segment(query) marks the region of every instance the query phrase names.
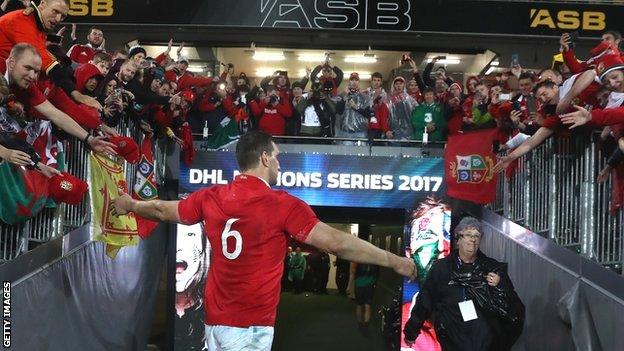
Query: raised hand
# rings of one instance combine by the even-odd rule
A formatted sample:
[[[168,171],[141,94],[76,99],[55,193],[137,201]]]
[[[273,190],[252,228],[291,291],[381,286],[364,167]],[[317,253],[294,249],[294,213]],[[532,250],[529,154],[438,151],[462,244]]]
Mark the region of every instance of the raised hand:
[[[576,111],[565,114],[561,116],[562,123],[567,124],[572,124],[568,129],[572,129],[583,125],[590,121],[592,117],[590,112],[586,109],[577,105],[573,105]]]

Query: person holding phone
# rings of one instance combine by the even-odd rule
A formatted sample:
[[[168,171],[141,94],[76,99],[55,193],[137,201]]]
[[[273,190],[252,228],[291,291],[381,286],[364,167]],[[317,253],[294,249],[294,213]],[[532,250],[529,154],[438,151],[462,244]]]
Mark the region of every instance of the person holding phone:
[[[529,72],[524,72],[519,75],[518,81],[519,85],[519,90],[517,95],[511,100],[512,104],[516,103],[518,106],[521,113],[521,121],[528,120],[530,117],[534,119],[537,112],[537,101],[534,97],[532,92],[534,85],[533,74]]]
[[[580,61],[578,60],[574,51],[575,44],[579,37],[578,32],[570,33],[563,33],[560,39],[560,51],[563,57],[565,65],[569,68],[572,74],[578,74],[588,69],[596,67],[599,63],[604,55],[612,54],[616,54],[624,57],[620,49],[622,37],[621,33],[612,30],[608,30],[602,34],[600,43],[590,50],[590,58],[585,61]]]

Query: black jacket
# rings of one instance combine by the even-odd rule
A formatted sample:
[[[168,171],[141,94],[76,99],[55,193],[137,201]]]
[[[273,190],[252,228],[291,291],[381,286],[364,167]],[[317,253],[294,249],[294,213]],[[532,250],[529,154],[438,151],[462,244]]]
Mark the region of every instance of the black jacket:
[[[477,259],[472,265],[460,264],[457,251],[453,251],[448,257],[435,261],[420,291],[404,331],[406,339],[415,340],[425,320],[432,320],[441,345],[444,351],[453,350],[509,350],[521,333],[524,320],[524,307],[514,290],[514,288],[501,263],[478,252]],[[468,322],[464,322],[458,304],[466,300],[473,300],[479,318]],[[483,290],[474,289],[458,284],[448,284],[452,281],[457,282],[457,276],[470,271],[473,281]],[[486,286],[485,277],[489,272],[498,272],[502,279],[497,287]],[[484,298],[474,297],[475,291]],[[487,303],[478,303],[484,299]]]

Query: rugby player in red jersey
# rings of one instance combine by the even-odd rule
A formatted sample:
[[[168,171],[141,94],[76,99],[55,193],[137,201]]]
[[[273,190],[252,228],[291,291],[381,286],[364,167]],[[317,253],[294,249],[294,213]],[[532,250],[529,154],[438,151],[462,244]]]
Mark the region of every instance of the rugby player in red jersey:
[[[413,260],[395,255],[349,234],[337,230],[318,220],[311,208],[303,201],[283,191],[273,191],[270,186],[276,184],[280,167],[278,159],[279,149],[268,133],[253,131],[241,136],[236,148],[236,156],[241,172],[230,184],[207,187],[193,193],[183,201],[136,201],[126,194],[122,195],[113,202],[114,210],[118,215],[133,212],[150,220],[172,221],[190,225],[204,221],[205,233],[212,247],[211,265],[206,282],[204,302],[207,344],[209,350],[270,350],[273,338],[273,331],[279,299],[283,262],[287,247],[288,236],[350,261],[373,264],[391,268],[397,273],[415,279],[416,271]]]

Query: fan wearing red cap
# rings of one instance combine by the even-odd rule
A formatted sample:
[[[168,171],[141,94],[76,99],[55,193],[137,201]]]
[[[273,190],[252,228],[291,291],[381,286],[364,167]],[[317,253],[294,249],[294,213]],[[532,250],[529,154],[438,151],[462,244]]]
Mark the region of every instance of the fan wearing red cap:
[[[82,180],[66,172],[62,172],[54,176],[49,180],[48,189],[49,197],[58,203],[65,203],[73,205],[79,204],[88,190],[88,184]]]
[[[564,33],[561,37],[560,41],[562,54],[564,62],[572,74],[576,74],[597,66],[605,55],[616,55],[621,56],[622,54],[618,48],[620,39],[615,37],[620,35],[609,30],[602,35],[602,41],[589,51],[591,57],[586,61],[578,61],[573,50],[571,48],[572,39],[568,33]]]
[[[124,136],[113,136],[109,138],[109,141],[115,145],[115,150],[119,156],[123,157],[127,162],[134,164],[138,162],[140,157],[139,148],[136,142],[132,139],[128,137]]]
[[[569,124],[571,129],[585,124],[590,121],[595,126],[604,126],[624,123],[624,107],[621,106],[624,102],[624,74],[624,62],[619,55],[612,54],[604,56],[597,68],[600,79],[603,85],[613,92],[609,98],[609,102],[606,108],[602,109],[595,108],[590,112],[586,109],[578,106],[576,111],[561,116],[562,123]]]

